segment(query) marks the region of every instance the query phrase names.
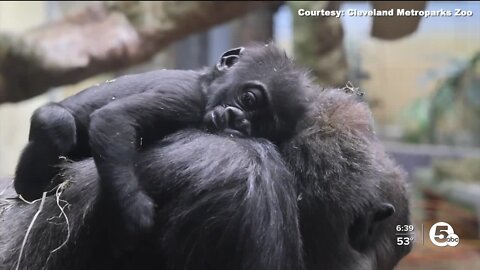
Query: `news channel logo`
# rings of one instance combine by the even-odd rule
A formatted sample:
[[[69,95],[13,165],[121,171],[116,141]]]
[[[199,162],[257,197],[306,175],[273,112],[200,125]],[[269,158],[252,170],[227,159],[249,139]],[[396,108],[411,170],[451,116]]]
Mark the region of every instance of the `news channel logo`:
[[[453,247],[458,245],[460,240],[458,235],[455,234],[453,229],[451,225],[445,222],[436,222],[430,229],[429,233],[429,237],[432,243],[437,246],[442,247],[449,246]]]

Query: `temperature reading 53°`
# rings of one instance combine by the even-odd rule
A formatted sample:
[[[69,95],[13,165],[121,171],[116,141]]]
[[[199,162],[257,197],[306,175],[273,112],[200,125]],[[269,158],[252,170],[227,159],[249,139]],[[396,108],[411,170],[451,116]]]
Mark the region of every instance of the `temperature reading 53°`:
[[[400,246],[404,245],[407,246],[411,244],[414,240],[414,238],[410,236],[411,237],[407,236],[397,236],[397,245]]]

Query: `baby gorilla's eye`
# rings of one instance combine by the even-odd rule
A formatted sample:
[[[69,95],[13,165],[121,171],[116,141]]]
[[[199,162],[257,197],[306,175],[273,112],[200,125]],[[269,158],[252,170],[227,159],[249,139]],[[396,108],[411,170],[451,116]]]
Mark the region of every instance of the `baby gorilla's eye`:
[[[242,93],[240,95],[239,99],[241,103],[241,105],[248,109],[254,109],[261,105],[263,98],[262,92],[258,89],[254,88],[249,88],[251,89],[248,89]]]
[[[249,91],[244,93],[243,93],[241,97],[241,101],[244,106],[251,107],[255,107],[256,103],[256,97],[254,93]]]

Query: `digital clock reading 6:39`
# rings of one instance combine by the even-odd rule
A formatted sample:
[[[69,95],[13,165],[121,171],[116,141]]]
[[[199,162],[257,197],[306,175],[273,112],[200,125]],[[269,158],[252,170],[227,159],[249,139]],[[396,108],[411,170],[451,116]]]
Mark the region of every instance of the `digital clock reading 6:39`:
[[[414,226],[412,225],[397,225],[396,227],[396,231],[399,232],[413,232],[414,230]]]

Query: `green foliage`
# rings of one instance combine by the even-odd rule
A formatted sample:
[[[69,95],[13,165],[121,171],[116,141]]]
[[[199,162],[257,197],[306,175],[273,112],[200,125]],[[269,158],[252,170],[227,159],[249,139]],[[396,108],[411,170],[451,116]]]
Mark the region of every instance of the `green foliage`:
[[[429,115],[431,103],[429,97],[424,97],[426,98],[421,98],[415,101],[403,111],[400,115],[400,120],[401,124],[405,129],[405,133],[403,138],[406,142],[415,143],[425,143],[428,139],[429,119]]]
[[[418,99],[405,109],[399,116],[401,125],[406,129],[404,138],[407,142],[418,143],[424,142],[468,146],[480,146],[480,120],[480,80],[480,52],[459,72],[446,79],[432,95]]]

